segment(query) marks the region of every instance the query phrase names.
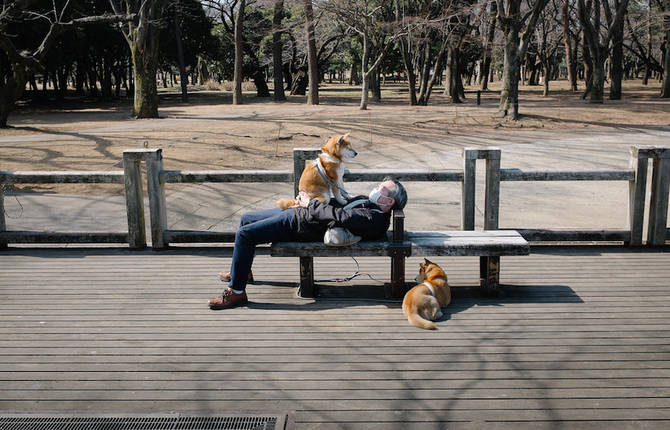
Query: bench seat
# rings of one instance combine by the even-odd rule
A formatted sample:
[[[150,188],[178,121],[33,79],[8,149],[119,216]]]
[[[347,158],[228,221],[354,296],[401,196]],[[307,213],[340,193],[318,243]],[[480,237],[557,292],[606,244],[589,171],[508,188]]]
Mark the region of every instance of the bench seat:
[[[496,290],[499,283],[500,256],[529,254],[529,244],[516,230],[488,230],[486,231],[428,231],[404,232],[402,240],[393,240],[392,232],[388,233],[387,240],[363,241],[349,247],[329,247],[320,242],[279,242],[271,244],[271,255],[279,257],[300,257],[300,294],[305,297],[316,296],[313,278],[313,257],[372,256],[388,256],[392,258],[391,278],[392,296],[398,298],[403,296],[406,290],[405,281],[404,258],[410,256],[480,256],[480,282],[482,286],[491,290]]]
[[[430,231],[406,232],[406,240],[411,243],[411,256],[492,256],[525,255],[529,254],[529,244],[516,230],[488,230],[486,231]]]

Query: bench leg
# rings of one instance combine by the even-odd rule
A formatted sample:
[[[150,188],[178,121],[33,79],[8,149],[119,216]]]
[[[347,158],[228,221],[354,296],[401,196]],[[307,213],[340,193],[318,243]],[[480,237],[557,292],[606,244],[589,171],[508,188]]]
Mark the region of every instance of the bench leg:
[[[499,287],[500,261],[500,256],[487,256],[483,257],[480,257],[480,286],[490,292],[497,292]]]
[[[316,295],[314,280],[313,261],[313,257],[300,257],[300,284],[298,293],[300,297],[315,297]]]
[[[403,298],[406,292],[405,283],[405,256],[395,256],[391,258],[391,292],[392,298]]]

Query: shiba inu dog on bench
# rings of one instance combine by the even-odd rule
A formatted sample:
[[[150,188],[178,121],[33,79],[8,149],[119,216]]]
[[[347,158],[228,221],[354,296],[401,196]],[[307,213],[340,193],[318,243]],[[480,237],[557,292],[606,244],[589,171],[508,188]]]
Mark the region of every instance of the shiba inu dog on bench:
[[[439,320],[443,315],[441,309],[449,304],[451,300],[451,293],[450,288],[447,282],[447,275],[440,266],[426,259],[425,262],[420,264],[420,270],[415,282],[422,282],[415,286],[406,293],[403,300],[402,309],[410,324],[420,328],[432,330],[437,328],[433,321]]]
[[[283,209],[299,205],[298,199],[308,199],[315,198],[327,204],[333,197],[342,205],[347,205],[346,192],[343,186],[344,162],[355,157],[358,153],[352,148],[348,133],[344,135],[331,137],[321,149],[322,153],[318,155],[317,159],[306,164],[299,181],[299,196],[293,199],[289,198],[282,198],[275,203]]]

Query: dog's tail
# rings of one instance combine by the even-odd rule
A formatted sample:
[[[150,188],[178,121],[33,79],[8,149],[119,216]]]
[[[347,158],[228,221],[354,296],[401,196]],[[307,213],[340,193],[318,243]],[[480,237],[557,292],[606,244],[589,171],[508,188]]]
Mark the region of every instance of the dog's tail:
[[[431,330],[435,330],[437,327],[433,322],[425,319],[416,313],[408,313],[407,318],[409,323],[414,326],[424,329]]]
[[[276,205],[279,207],[283,210],[287,209],[296,205],[296,199],[288,198],[282,198],[276,201]]]

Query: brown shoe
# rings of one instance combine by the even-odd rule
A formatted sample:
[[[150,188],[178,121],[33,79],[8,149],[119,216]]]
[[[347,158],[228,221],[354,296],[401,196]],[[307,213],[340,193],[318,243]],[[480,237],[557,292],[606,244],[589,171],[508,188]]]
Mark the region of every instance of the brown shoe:
[[[222,282],[230,282],[231,278],[231,276],[230,272],[219,272],[218,276]],[[253,283],[254,281],[253,274],[250,270],[248,277],[247,283]]]
[[[234,293],[231,289],[226,289],[221,296],[209,300],[209,305],[210,309],[215,310],[227,309],[230,308],[246,304],[248,303],[248,299],[246,293],[238,294]]]

